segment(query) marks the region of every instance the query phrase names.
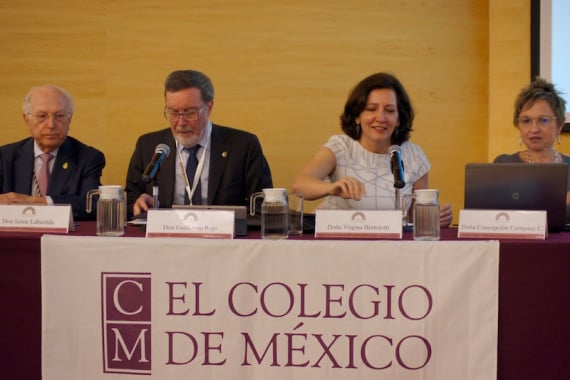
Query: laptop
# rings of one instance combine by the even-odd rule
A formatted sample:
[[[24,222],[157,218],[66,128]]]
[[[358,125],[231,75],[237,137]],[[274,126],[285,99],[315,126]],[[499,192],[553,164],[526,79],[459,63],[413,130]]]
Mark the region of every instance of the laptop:
[[[465,167],[465,182],[464,209],[493,209],[516,210],[547,210],[548,230],[553,231],[559,231],[563,229],[566,223],[566,199],[568,176],[568,168],[566,164],[486,163],[468,163]]]
[[[234,236],[247,236],[247,211],[245,206],[225,205],[173,205],[172,208],[175,209],[184,209],[207,210],[235,211],[234,228]]]

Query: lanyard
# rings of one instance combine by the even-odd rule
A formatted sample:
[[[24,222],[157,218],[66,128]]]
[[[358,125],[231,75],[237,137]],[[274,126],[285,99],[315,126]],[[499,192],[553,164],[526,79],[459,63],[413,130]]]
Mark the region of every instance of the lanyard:
[[[203,169],[206,150],[206,147],[202,147],[203,150],[200,158],[199,159],[198,165],[194,176],[193,181],[192,187],[190,187],[189,180],[187,176],[184,164],[184,161],[180,152],[180,149],[177,148],[179,159],[180,168],[185,182],[185,189],[188,195],[189,200],[192,205],[192,197],[200,180],[200,177]]]

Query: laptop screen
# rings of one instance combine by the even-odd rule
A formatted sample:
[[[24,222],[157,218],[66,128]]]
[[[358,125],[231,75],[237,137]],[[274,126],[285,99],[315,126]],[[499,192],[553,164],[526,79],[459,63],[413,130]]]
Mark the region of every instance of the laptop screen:
[[[470,163],[465,166],[465,182],[464,209],[542,210],[546,210],[549,230],[554,231],[562,229],[566,222],[566,199],[568,175],[568,168],[566,164],[486,163]]]

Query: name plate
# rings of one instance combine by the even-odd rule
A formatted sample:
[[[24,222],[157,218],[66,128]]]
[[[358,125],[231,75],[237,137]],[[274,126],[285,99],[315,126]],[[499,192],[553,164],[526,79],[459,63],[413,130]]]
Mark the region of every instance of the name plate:
[[[402,239],[402,212],[399,210],[338,210],[325,209],[321,210],[316,210],[315,238],[367,238]]]
[[[464,209],[460,210],[458,236],[460,238],[503,238],[526,239],[545,239],[547,235],[547,218],[546,211],[501,210],[482,210]]]
[[[234,211],[224,210],[199,210],[179,209],[163,210],[149,209],[147,213],[146,237],[186,237],[207,238],[230,239],[234,238]]]
[[[59,233],[67,233],[73,229],[73,219],[70,205],[37,205],[24,204],[20,205],[0,205],[0,231],[15,232]]]

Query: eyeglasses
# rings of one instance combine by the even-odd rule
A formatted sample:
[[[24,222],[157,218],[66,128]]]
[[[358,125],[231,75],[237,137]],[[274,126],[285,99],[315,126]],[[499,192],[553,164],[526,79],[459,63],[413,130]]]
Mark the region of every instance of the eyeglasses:
[[[192,110],[180,112],[171,110],[165,110],[164,115],[167,120],[172,123],[176,123],[180,117],[187,121],[193,121],[199,119],[200,113],[208,104],[204,104],[203,106],[196,110]]]
[[[71,116],[71,113],[67,112],[67,113],[63,112],[51,113],[45,113],[41,112],[41,113],[34,114],[28,113],[27,116],[33,118],[35,118],[40,123],[44,122],[48,120],[50,116],[58,123],[62,123],[67,121]]]
[[[517,122],[518,126],[524,128],[532,126],[534,121],[536,121],[537,125],[540,127],[545,127],[549,125],[550,125],[551,121],[558,118],[556,116],[546,115],[539,115],[541,116],[533,117],[535,118],[525,116],[517,118]]]

